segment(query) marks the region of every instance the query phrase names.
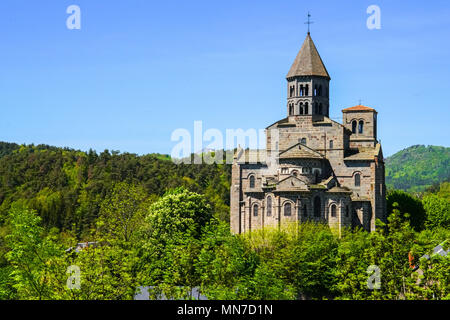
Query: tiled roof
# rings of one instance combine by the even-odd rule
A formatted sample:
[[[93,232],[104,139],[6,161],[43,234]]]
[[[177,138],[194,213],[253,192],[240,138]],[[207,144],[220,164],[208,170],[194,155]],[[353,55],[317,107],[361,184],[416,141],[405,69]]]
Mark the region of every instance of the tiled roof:
[[[248,150],[242,150],[241,154],[238,150],[237,157],[237,162],[240,163],[265,163],[266,161],[266,150],[250,150],[246,149]]]
[[[349,156],[345,157],[344,160],[351,160],[349,161],[356,160],[374,160],[375,154],[375,149],[367,149],[363,150],[360,150],[359,152]]]
[[[330,78],[328,73],[309,33],[308,34],[288,74],[287,73],[287,78],[298,76],[320,76]]]
[[[342,110],[342,112],[346,112],[359,111],[376,111],[375,109],[365,106],[361,105],[357,105],[357,106],[347,108]]]
[[[378,157],[381,151],[381,147],[380,143],[376,143],[378,144],[373,148],[369,147],[359,148],[356,153],[349,155],[344,158],[345,161],[350,160],[348,161],[357,160],[375,160],[376,157]]]
[[[335,193],[351,193],[352,191],[346,187],[343,187],[336,186],[332,187],[332,188],[328,190],[328,192]]]
[[[279,157],[281,159],[297,159],[301,158],[310,159],[322,159],[323,157],[321,154],[299,143],[298,143],[284,151],[280,152]]]

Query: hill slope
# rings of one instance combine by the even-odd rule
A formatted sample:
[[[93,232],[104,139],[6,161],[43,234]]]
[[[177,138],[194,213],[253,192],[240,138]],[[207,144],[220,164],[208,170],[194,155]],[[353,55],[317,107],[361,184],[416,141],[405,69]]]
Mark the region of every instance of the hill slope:
[[[434,146],[415,145],[398,152],[390,157],[386,158],[386,183],[388,188],[392,188],[413,192],[420,192],[433,185],[444,181],[450,177],[450,148]]]
[[[227,222],[229,214],[229,192],[231,176],[231,165],[198,165],[176,164],[171,161],[169,156],[158,154],[139,155],[106,150],[98,154],[94,151],[84,152],[67,148],[61,148],[43,145],[19,145],[0,143],[0,226],[5,220],[9,209],[13,203],[24,204],[28,207],[36,210],[42,219],[45,227],[56,227],[62,230],[75,230],[79,233],[88,232],[94,224],[103,200],[110,194],[115,183],[122,182],[142,188],[147,195],[155,197],[162,196],[167,190],[182,186],[198,193],[203,193],[219,218]]]
[[[0,157],[2,157],[8,155],[14,151],[15,150],[20,148],[20,146],[14,143],[10,143],[2,142],[0,140]]]

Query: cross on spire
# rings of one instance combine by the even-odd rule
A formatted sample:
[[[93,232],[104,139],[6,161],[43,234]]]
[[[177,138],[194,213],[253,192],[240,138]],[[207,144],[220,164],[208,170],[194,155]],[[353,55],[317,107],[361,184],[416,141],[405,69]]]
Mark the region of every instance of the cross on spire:
[[[308,25],[308,34],[310,34],[310,25],[314,23],[313,21],[310,21],[311,14],[310,13],[309,11],[307,16],[308,18],[307,22],[304,23]]]

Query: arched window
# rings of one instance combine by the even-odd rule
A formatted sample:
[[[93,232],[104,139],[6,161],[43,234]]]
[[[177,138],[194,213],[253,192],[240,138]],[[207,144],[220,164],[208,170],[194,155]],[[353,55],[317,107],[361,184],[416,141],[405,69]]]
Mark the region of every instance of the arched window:
[[[352,133],[355,134],[356,134],[357,122],[358,121],[354,120],[352,122]]]
[[[295,86],[291,86],[290,89],[290,97],[292,97],[294,95],[295,91]]]
[[[272,198],[269,196],[267,199],[267,216],[271,216],[272,214]]]
[[[307,217],[308,215],[307,210],[307,206],[305,203],[303,206],[303,216]]]
[[[336,217],[337,207],[335,204],[332,204],[331,209],[331,217]]]
[[[305,115],[309,114],[308,102],[306,102],[305,105],[304,109],[304,113]]]
[[[284,206],[284,215],[287,216],[291,216],[291,203],[286,203]]]
[[[364,123],[361,119],[359,122],[358,130],[359,134],[363,134],[363,131]]]
[[[354,178],[354,182],[356,187],[359,187],[361,182],[361,178],[359,173],[358,173],[356,174],[355,174]]]
[[[300,96],[304,96],[304,89],[303,85],[300,85]]]
[[[313,95],[316,96],[317,96],[317,87],[315,84],[314,89]]]
[[[258,205],[255,204],[253,207],[253,216],[256,216],[254,217],[258,216]]]
[[[334,145],[333,140],[330,140],[329,143],[329,149],[333,149]]]
[[[316,217],[320,217],[321,207],[321,201],[319,196],[316,196],[315,200],[314,198],[314,216]]]
[[[249,182],[250,188],[255,188],[255,176],[251,175],[249,179]]]
[[[309,86],[310,85],[306,84],[305,89],[305,96],[308,96],[309,94]]]
[[[318,96],[322,96],[322,86],[320,85],[318,89]]]
[[[303,103],[300,103],[300,108],[299,106],[300,111],[300,115],[303,115],[304,114]]]
[[[294,114],[294,107],[291,103],[289,106],[289,114],[290,116]]]

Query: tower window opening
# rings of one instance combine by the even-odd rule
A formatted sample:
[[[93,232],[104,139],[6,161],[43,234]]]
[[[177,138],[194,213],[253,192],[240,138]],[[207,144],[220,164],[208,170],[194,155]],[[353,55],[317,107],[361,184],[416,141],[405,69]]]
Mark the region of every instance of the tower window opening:
[[[304,109],[304,113],[305,115],[309,114],[308,106],[308,102],[306,102],[305,105]]]
[[[300,96],[304,96],[304,89],[303,85],[300,85],[300,93],[299,91],[300,95],[299,93]]]
[[[346,207],[345,216],[348,217],[349,217],[349,206],[347,205]]]
[[[294,107],[291,103],[289,106],[289,114],[291,117],[294,113]]]
[[[318,91],[318,96],[322,96],[322,87],[320,84]]]
[[[317,113],[322,114],[323,112],[323,107],[321,103],[319,105],[319,112]]]
[[[296,87],[292,86],[290,88],[290,97],[293,97],[295,92],[295,88]]]
[[[300,111],[300,115],[303,115],[304,114],[304,110],[303,103],[300,103],[300,107],[299,105]]]
[[[355,134],[356,134],[357,122],[358,121],[354,120],[352,122],[352,133]]]
[[[334,145],[334,144],[333,140],[330,140],[329,143],[329,149],[333,149]]]
[[[305,87],[305,96],[308,96],[309,94],[309,87],[308,83]]]
[[[363,131],[364,123],[361,119],[359,122],[358,130],[359,134],[363,134]]]

